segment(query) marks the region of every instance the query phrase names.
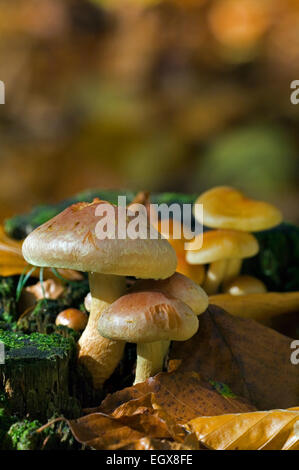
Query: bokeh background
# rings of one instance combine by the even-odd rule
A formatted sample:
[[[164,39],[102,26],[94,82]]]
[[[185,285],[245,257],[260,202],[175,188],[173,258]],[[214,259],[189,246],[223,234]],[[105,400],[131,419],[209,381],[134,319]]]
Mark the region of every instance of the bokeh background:
[[[216,184],[231,184],[243,189],[250,195],[271,201],[280,207],[288,220],[299,222],[298,156],[299,152],[299,105],[295,106],[290,103],[290,82],[299,78],[299,0],[170,0],[166,1],[126,0],[0,0],[0,78],[6,84],[6,104],[0,106],[0,217],[27,210],[37,203],[54,202],[87,188],[129,188],[138,190],[200,192]]]

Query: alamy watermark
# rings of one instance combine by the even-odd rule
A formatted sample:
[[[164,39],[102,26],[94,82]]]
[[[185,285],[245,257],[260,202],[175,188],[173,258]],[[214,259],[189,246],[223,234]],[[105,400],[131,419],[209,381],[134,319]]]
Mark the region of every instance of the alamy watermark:
[[[4,82],[0,80],[0,104],[5,104],[5,86]]]
[[[117,213],[115,217],[115,206],[105,202],[98,204],[95,210],[95,216],[100,218],[95,228],[96,237],[101,240],[108,239],[149,239],[153,240],[161,238],[161,233],[165,239],[184,239],[184,246],[185,250],[190,251],[199,250],[202,246],[203,222],[203,208],[201,204],[196,204],[197,221],[195,223],[192,214],[193,204],[181,204],[175,203],[168,205],[166,203],[158,204],[149,204],[148,208],[144,204],[134,203],[128,206],[126,196],[118,196]]]
[[[290,348],[295,350],[291,353],[290,360],[293,365],[298,365],[299,363],[299,340],[293,340],[290,345]]]
[[[3,364],[1,365],[5,364],[5,347],[4,343],[0,342],[0,365]]]
[[[290,96],[290,100],[293,105],[297,105],[299,102],[299,80],[293,80],[290,85],[290,88],[294,90],[295,91],[292,91]]]

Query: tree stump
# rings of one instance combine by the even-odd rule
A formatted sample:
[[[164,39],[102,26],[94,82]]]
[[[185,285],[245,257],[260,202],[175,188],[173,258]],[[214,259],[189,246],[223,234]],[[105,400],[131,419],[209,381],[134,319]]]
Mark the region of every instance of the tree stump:
[[[79,408],[77,400],[70,396],[70,379],[74,365],[74,343],[72,339],[63,337],[57,334],[48,335],[37,333],[27,335],[0,330],[0,342],[4,343],[5,351],[5,363],[0,366],[0,391],[5,392],[10,410],[21,417],[27,417],[44,421],[57,413],[69,416],[78,416]]]

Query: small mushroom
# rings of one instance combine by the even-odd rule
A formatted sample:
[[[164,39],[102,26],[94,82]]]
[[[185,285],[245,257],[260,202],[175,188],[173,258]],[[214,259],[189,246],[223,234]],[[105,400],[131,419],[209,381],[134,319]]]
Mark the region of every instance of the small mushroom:
[[[194,208],[194,214],[199,222],[203,222],[205,226],[218,229],[230,229],[248,232],[254,232],[269,229],[281,223],[282,219],[282,214],[276,207],[268,203],[247,198],[242,192],[231,187],[223,186],[210,189],[199,196],[196,201]],[[199,209],[199,204],[203,204],[203,221],[201,212]]]
[[[132,292],[145,291],[159,291],[176,298],[188,305],[196,315],[199,315],[207,309],[209,302],[206,292],[197,284],[191,279],[180,273],[176,272],[170,278],[163,280],[143,280],[137,281],[130,291]],[[171,341],[164,341],[163,344],[164,355],[166,355]]]
[[[259,250],[259,246],[257,240],[253,235],[249,233],[230,230],[212,230],[203,233],[203,244],[201,249],[197,251],[188,251],[186,255],[187,261],[191,264],[210,264],[203,287],[206,292],[210,295],[216,293],[221,283],[233,279],[238,275],[241,265],[242,259],[256,255]]]
[[[78,342],[79,350],[79,361],[90,371],[95,389],[101,388],[106,379],[112,374],[123,354],[125,342],[111,341],[100,336],[97,329],[97,324],[103,310],[124,293],[126,288],[126,281],[125,276],[133,276],[143,278],[166,278],[173,274],[177,262],[175,252],[168,242],[162,238],[156,239],[136,239],[123,237],[123,232],[119,238],[117,229],[114,238],[97,237],[97,225],[101,219],[98,213],[103,209],[106,214],[105,220],[107,224],[117,227],[120,208],[106,201],[96,199],[90,203],[82,202],[74,204],[29,234],[25,240],[22,248],[24,257],[28,263],[38,266],[73,269],[88,272],[90,289],[92,299],[88,323]],[[124,217],[126,224],[129,222],[126,211]],[[146,225],[149,234],[151,229]],[[104,208],[99,207],[104,204]]]
[[[161,292],[156,291],[152,292],[148,291],[127,294],[117,300],[104,311],[101,316],[99,322],[99,330],[101,335],[107,338],[119,341],[124,341],[137,343],[137,362],[136,369],[135,384],[144,381],[151,376],[161,371],[163,367],[164,353],[163,342],[172,340],[179,341],[183,341],[188,339],[195,334],[198,328],[198,318],[190,308],[183,302],[171,296]]]
[[[48,279],[42,282],[39,282],[31,286],[26,287],[25,290],[27,292],[35,297],[35,299],[39,300],[45,297],[45,298],[50,299],[56,299],[60,297],[64,291],[64,287],[62,285],[58,280]]]
[[[268,291],[265,285],[262,281],[255,277],[247,275],[241,275],[232,280],[228,282],[224,283],[222,291],[231,295],[242,295],[258,293],[264,293]]]
[[[65,310],[64,310],[59,313],[56,318],[55,324],[58,326],[67,326],[67,327],[77,331],[83,331],[86,326],[88,321],[88,317],[86,313],[74,308],[70,308]]]

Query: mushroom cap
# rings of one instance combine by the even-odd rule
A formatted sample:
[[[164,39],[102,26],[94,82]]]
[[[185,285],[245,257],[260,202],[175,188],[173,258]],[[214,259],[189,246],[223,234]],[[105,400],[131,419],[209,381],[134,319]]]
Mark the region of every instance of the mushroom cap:
[[[205,267],[202,265],[192,265],[188,263],[185,257],[185,251],[184,254],[178,254],[177,252],[177,258],[178,262],[177,267],[177,272],[182,274],[193,280],[196,284],[201,285],[203,285],[205,278],[206,273],[205,271]]]
[[[265,202],[255,200],[245,197],[243,193],[231,187],[221,186],[207,191],[199,196],[195,204],[203,204],[203,221],[204,225],[214,228],[231,229],[246,231],[259,231],[269,229],[281,223],[282,219],[282,214],[277,208],[270,204]],[[196,205],[194,207],[195,217],[200,218],[200,214],[197,214]]]
[[[189,306],[196,315],[203,313],[207,309],[209,301],[206,292],[197,284],[189,278],[180,273],[177,272],[167,279],[163,280],[145,280],[139,281],[133,286],[132,291],[149,290],[149,291],[156,290],[167,294],[180,300]]]
[[[223,292],[228,293],[232,295],[241,295],[257,293],[264,293],[268,291],[265,285],[262,281],[255,277],[247,275],[241,275],[226,283],[223,287]]]
[[[184,248],[185,243],[190,243],[192,235],[188,227],[179,221],[175,219],[169,219],[168,222],[164,220],[159,220],[156,228],[160,234],[161,233],[163,237],[165,237],[175,250],[178,255],[178,253],[183,254],[185,251],[185,246]],[[174,238],[179,235],[180,235],[180,238]],[[187,239],[185,235],[189,235]],[[167,231],[167,226],[168,228],[168,234]]]
[[[118,226],[117,222],[119,211],[123,209],[107,202],[96,199],[91,203],[82,202],[72,205],[59,214],[30,233],[25,240],[22,247],[23,255],[27,262],[33,265],[61,268],[70,268],[80,271],[95,272],[105,274],[126,275],[144,278],[166,278],[175,272],[177,261],[175,251],[164,238],[150,239],[149,225],[144,217],[144,225],[148,230],[146,239],[129,239],[123,231],[122,237],[118,238]],[[115,224],[116,230],[115,239],[107,238],[101,239],[96,236],[96,227],[101,219],[96,213],[96,208],[102,204],[106,204],[105,221]],[[130,221],[126,216],[126,228]]]
[[[198,328],[198,318],[190,308],[180,300],[161,292],[155,291],[145,291],[126,294],[121,297],[108,307],[102,314],[99,320],[98,329],[101,335],[113,340],[123,340],[128,342],[143,343],[158,341],[171,340],[182,341],[186,340],[195,334]]]
[[[73,308],[69,308],[59,313],[56,318],[55,324],[58,326],[60,325],[69,327],[77,331],[83,330],[86,326],[88,321],[88,317],[86,313],[85,313],[80,310]]]
[[[197,251],[188,251],[186,254],[187,261],[191,264],[206,264],[225,259],[234,258],[241,259],[254,256],[259,250],[258,240],[252,234],[244,232],[240,232],[232,230],[212,230],[203,233],[203,244],[201,249]]]

